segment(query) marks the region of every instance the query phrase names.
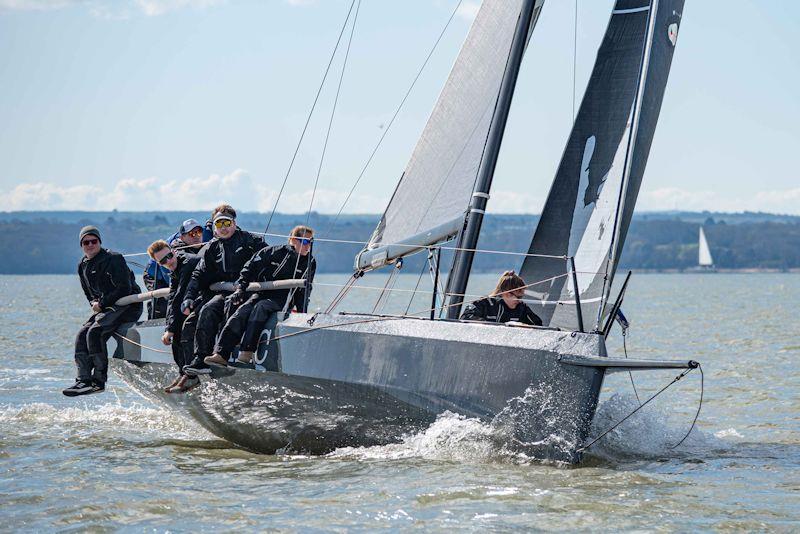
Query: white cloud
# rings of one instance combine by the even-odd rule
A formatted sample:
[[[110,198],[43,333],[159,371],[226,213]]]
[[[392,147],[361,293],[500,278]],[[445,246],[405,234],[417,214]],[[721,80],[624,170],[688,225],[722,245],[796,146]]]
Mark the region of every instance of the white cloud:
[[[0,9],[15,10],[48,10],[59,9],[75,5],[85,4],[86,0],[0,0]]]
[[[221,3],[222,0],[135,0],[135,3],[144,14],[148,16],[157,16],[168,12],[186,8],[200,9],[214,6]]]
[[[121,179],[109,188],[85,185],[66,186],[50,183],[22,183],[7,191],[0,191],[0,211],[33,210],[106,210],[117,209],[127,211],[160,210],[189,210],[210,209],[222,202],[230,203],[242,211],[272,211],[278,191],[255,182],[246,170],[238,169],[227,175],[214,174],[206,177],[196,177],[179,180],[164,180],[157,177]],[[284,192],[277,209],[285,213],[306,213],[311,202],[312,190]],[[348,213],[374,213],[381,210],[388,198],[362,194],[353,194],[344,211]],[[320,189],[316,192],[313,209],[318,212],[337,213],[346,197],[346,192]]]
[[[223,0],[0,0],[0,9],[13,10],[54,10],[77,6],[85,6],[93,16],[108,18],[118,18],[128,16],[131,11],[136,11],[148,16],[156,16],[186,8],[200,9],[215,6],[225,1]]]
[[[678,188],[661,188],[652,190],[641,191],[637,204],[637,211],[660,211],[671,210],[732,212],[753,211],[787,214],[800,214],[800,188],[794,188],[783,190],[770,190],[762,191],[746,197],[730,196],[707,190],[694,191]]]
[[[22,183],[8,190],[0,190],[0,211],[31,210],[106,210],[117,209],[125,211],[200,210],[209,209],[222,202],[230,203],[241,211],[272,211],[278,190],[263,185],[243,169],[237,169],[230,173],[180,179],[163,179],[156,177],[122,179],[105,187],[90,185],[64,186],[52,183]],[[664,188],[641,191],[637,205],[637,211],[660,211],[671,210],[736,212],[757,211],[800,215],[800,187],[783,190],[766,190],[744,198],[723,196],[712,191],[690,191],[678,188]],[[540,213],[545,201],[544,196],[499,190],[493,192],[488,205],[488,213]],[[355,193],[347,202],[344,213],[381,213],[388,202],[389,195]],[[312,190],[293,190],[287,189],[281,197],[277,210],[284,213],[304,213],[308,210],[312,196]],[[322,213],[337,213],[347,195],[346,191],[319,188],[314,196],[313,210]]]

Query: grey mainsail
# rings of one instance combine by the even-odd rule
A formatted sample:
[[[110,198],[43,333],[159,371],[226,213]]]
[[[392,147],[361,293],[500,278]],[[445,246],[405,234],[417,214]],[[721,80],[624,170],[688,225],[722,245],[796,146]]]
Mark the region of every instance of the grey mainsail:
[[[356,258],[355,269],[376,268],[423,247],[446,240],[461,231],[482,158],[521,9],[522,0],[486,0],[481,7],[400,181],[366,248]],[[531,26],[535,25],[543,0],[537,0]]]
[[[575,122],[529,250],[533,254],[574,257],[580,304],[586,327],[594,330],[600,321],[629,225],[646,164],[666,85],[683,9],[683,0],[617,0]],[[577,328],[576,299],[573,282],[565,260],[530,256],[523,263],[521,274],[529,284],[540,281],[527,290],[528,303],[547,325],[571,328]]]

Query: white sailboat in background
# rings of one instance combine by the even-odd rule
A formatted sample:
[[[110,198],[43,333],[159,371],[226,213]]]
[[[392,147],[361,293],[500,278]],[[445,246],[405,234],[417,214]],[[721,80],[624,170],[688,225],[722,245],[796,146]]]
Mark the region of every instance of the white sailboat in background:
[[[716,268],[710,250],[703,227],[699,227],[698,254],[698,265],[690,270],[693,272],[716,272]]]

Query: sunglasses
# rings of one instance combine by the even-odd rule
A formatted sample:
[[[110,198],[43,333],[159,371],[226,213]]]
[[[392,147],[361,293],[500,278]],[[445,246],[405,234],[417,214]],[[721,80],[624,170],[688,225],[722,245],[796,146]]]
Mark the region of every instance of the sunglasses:
[[[95,245],[99,243],[99,239],[95,238],[91,239],[86,239],[81,242],[81,246],[88,246]]]
[[[202,230],[198,228],[196,228],[186,233],[190,236],[193,237],[202,237]]]
[[[226,228],[230,227],[234,224],[232,220],[226,219],[221,219],[214,222],[214,226],[218,229],[222,228]]]
[[[164,265],[174,257],[174,252],[170,252],[165,255],[165,256],[161,258],[158,262],[160,265]]]
[[[299,238],[298,240],[301,245],[305,246],[309,245],[313,242],[313,238]]]

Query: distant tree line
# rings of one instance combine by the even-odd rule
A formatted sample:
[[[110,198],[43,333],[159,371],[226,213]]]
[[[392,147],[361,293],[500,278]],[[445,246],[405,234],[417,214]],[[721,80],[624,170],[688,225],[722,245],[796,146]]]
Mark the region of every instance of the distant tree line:
[[[800,269],[800,217],[759,214],[725,214],[673,212],[636,214],[628,234],[621,263],[625,269],[679,270],[698,265],[698,228],[703,225],[716,266],[725,269]],[[203,223],[207,214],[199,212],[13,212],[0,214],[0,274],[39,274],[74,273],[81,254],[77,238],[79,229],[86,224],[98,224],[103,235],[103,245],[124,253],[142,253],[153,240],[170,236],[184,219],[193,217]],[[355,255],[369,238],[378,220],[379,215],[343,215],[335,220],[333,216],[311,213],[310,222],[320,239],[313,245],[320,272],[351,272]],[[511,252],[526,252],[538,219],[536,215],[491,215],[486,218],[478,248]],[[474,270],[488,272],[520,267],[522,260],[520,256],[480,253],[475,257]],[[268,233],[285,235],[294,225],[306,223],[306,215],[275,214]],[[263,232],[268,218],[266,214],[247,213],[240,215],[238,222],[245,229]],[[423,267],[425,255],[420,254],[406,261],[403,271],[418,273]],[[134,269],[147,261],[145,255],[128,258]],[[441,264],[445,270],[451,262],[452,251],[444,251]],[[284,242],[284,237],[267,236],[269,244]],[[346,242],[325,242],[326,237]]]

